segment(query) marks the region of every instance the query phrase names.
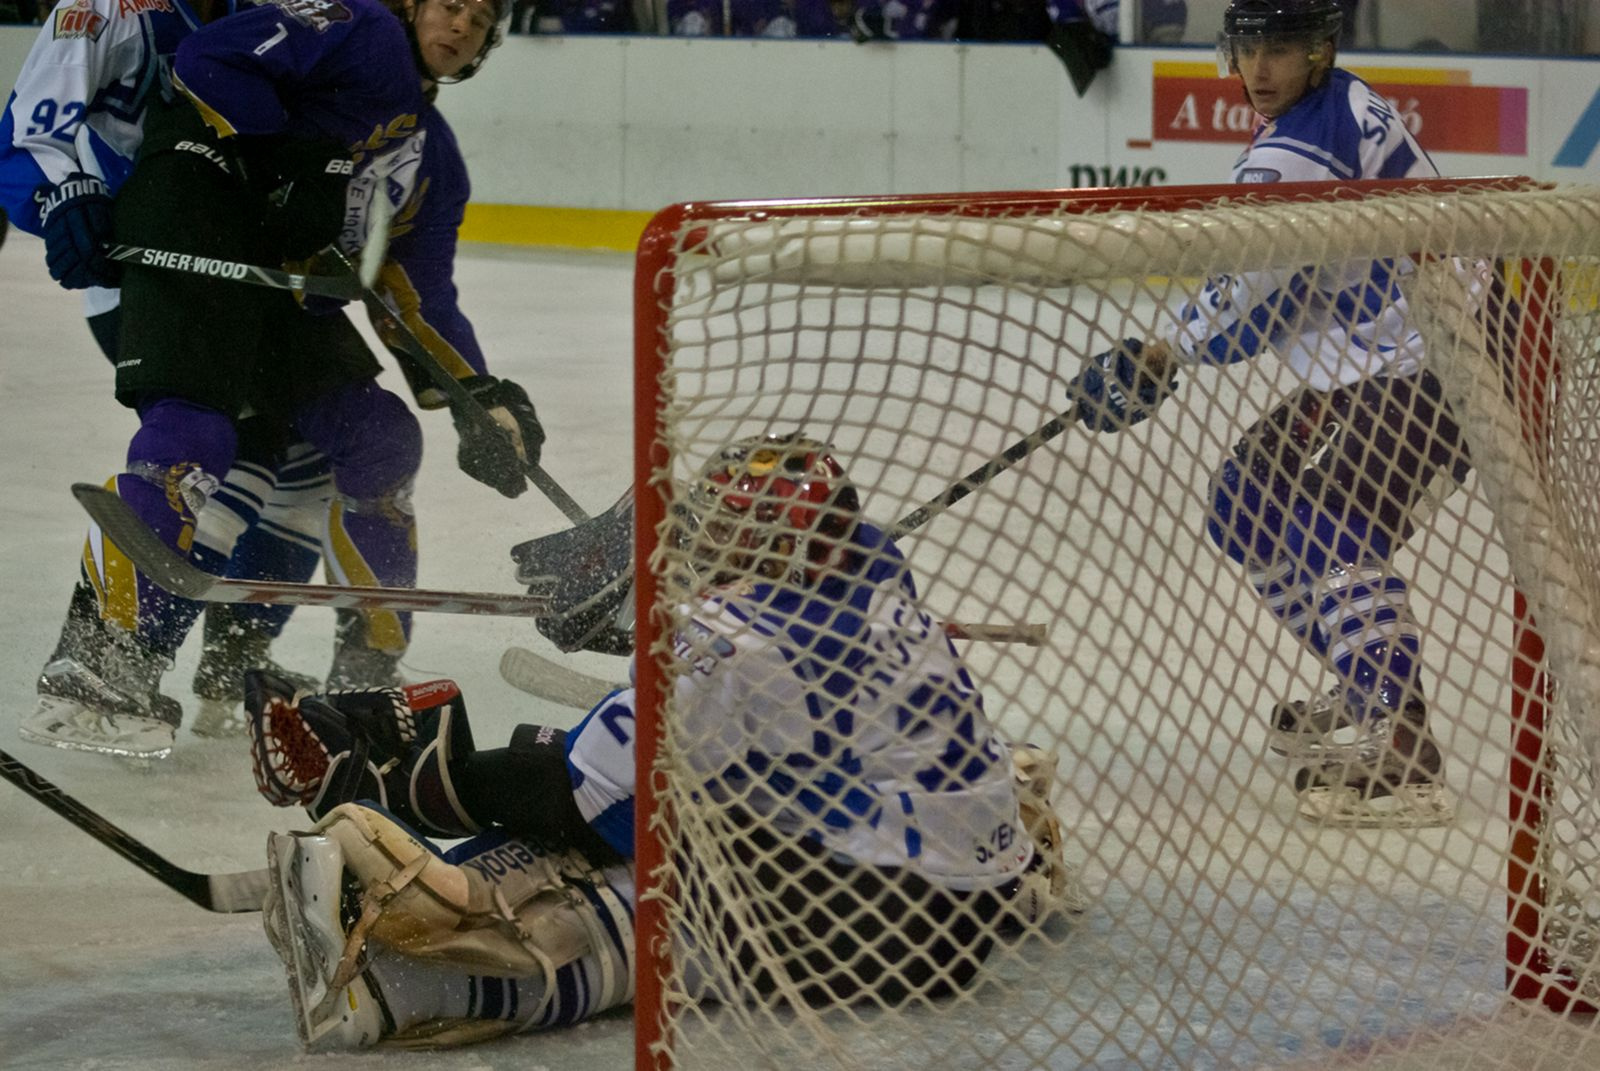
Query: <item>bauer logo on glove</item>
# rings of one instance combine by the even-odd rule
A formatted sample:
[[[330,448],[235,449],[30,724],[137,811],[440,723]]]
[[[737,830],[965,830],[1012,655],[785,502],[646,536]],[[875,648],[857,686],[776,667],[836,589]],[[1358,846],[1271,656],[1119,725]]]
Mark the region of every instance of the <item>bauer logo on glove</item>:
[[[1121,431],[1148,418],[1161,403],[1177,389],[1177,379],[1169,370],[1164,347],[1152,347],[1153,353],[1147,355],[1145,345],[1137,339],[1127,339],[1115,349],[1099,354],[1087,361],[1068,387],[1068,399],[1076,405],[1076,417],[1092,430],[1110,432]]]

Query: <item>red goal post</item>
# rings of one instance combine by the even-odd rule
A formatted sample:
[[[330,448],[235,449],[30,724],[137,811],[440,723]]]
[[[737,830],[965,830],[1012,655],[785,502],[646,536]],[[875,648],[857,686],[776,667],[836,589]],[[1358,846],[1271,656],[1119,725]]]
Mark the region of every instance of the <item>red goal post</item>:
[[[1406,904],[1408,925],[1424,927],[1430,896],[1465,917],[1485,883],[1502,892],[1504,992],[1557,1016],[1567,1044],[1600,1045],[1581,1021],[1600,1001],[1600,846],[1594,739],[1600,728],[1581,700],[1600,693],[1590,600],[1600,600],[1600,472],[1585,445],[1600,436],[1595,315],[1600,193],[1514,178],[1015,192],[679,204],[657,214],[638,245],[635,298],[638,824],[636,1067],[663,1068],[746,1053],[753,1067],[801,1051],[823,1066],[887,1030],[895,1054],[932,1067],[952,1049],[917,1050],[926,1022],[885,1009],[816,1013],[794,1009],[693,1009],[672,950],[696,905],[677,896],[695,837],[712,828],[669,754],[673,688],[665,526],[675,490],[718,444],[716,435],[798,426],[823,439],[847,439],[867,472],[867,512],[884,525],[984,461],[1066,403],[1062,387],[1091,348],[1047,347],[1052,329],[1108,347],[1123,336],[1150,336],[1206,275],[1385,257],[1412,257],[1430,352],[1493,347],[1437,310],[1465,300],[1440,265],[1459,257],[1491,260],[1516,309],[1513,393],[1457,374],[1476,469],[1465,501],[1437,512],[1417,561],[1444,581],[1423,632],[1448,665],[1439,694],[1485,710],[1446,730],[1447,775],[1463,767],[1472,800],[1499,799],[1449,832],[1305,830],[1258,740],[1271,688],[1321,686],[1304,650],[1275,650],[1229,682],[1204,679],[1206,644],[1234,633],[1260,643],[1274,631],[1232,598],[1243,577],[1188,551],[1164,575],[1131,575],[1117,592],[1122,606],[1169,583],[1226,607],[1215,631],[1135,634],[1127,671],[1157,670],[1176,645],[1193,665],[1160,696],[1142,690],[1130,714],[1088,665],[1118,654],[1085,634],[1117,624],[1063,613],[1054,623],[1055,653],[979,655],[1010,718],[1077,769],[1055,807],[1100,900],[1072,924],[1028,935],[1046,962],[1081,967],[1072,944],[1095,946],[1098,962],[1169,954],[1176,965],[1162,984],[1126,964],[1109,972],[1105,989],[1056,987],[1017,946],[1005,946],[996,985],[1031,994],[1029,1030],[960,1053],[948,1066],[1086,1066],[1099,1051],[1082,1021],[1131,1068],[1166,1059],[1314,1067],[1321,1036],[1327,1061],[1362,1067],[1397,1047],[1429,1066],[1460,1066],[1460,1052],[1522,1045],[1524,1034],[1422,1056],[1450,1006],[1380,1018],[1349,978],[1304,980],[1273,940],[1245,949],[1239,930],[1341,913],[1330,942],[1361,945],[1391,931],[1385,919],[1363,932],[1349,898]],[[1018,560],[1062,592],[1102,578],[1082,568],[1111,546],[1182,527],[1157,504],[1129,522],[1111,484],[1086,484],[1055,502],[1051,491],[1096,463],[1134,473],[1130,487],[1204,510],[1205,466],[1258,414],[1223,398],[1275,399],[1294,386],[1227,370],[1216,383],[1184,382],[1174,430],[1092,437],[1080,430],[1065,463],[1048,446],[981,491],[910,556],[936,612],[1002,615],[1016,598],[1005,580],[965,588],[939,570],[985,572],[966,541],[995,546],[1035,508],[1016,487],[1045,496],[1040,515],[1089,506],[1096,530],[1046,562],[1050,540],[1033,531]],[[1500,1026],[1506,1014],[1437,951],[1455,932],[1425,939],[1408,976],[1375,974],[1377,988],[1441,985],[1464,1027]],[[1193,761],[1223,778],[1215,798],[1197,774],[1179,795],[1203,815],[1222,814],[1222,833],[1189,825],[1156,785],[1115,786],[1088,768],[1097,760],[1120,772]],[[1292,887],[1261,919],[1230,896],[1244,877],[1229,851]],[[1216,1012],[1215,1048],[1182,1024],[1220,979],[1244,1013]],[[1226,711],[1226,731],[1160,725],[1161,707],[1183,702]],[[1276,968],[1309,1006],[1282,1011],[1243,979]],[[991,1022],[984,992],[958,996],[948,1021]],[[1157,951],[1121,931],[1154,918],[1176,943]],[[1203,888],[1167,919],[1165,883],[1192,877]],[[1175,843],[1204,846],[1204,862],[1159,863]],[[990,384],[972,384],[964,362],[994,358]],[[1424,878],[1400,869],[1388,852],[1426,859]],[[922,350],[948,350],[953,360],[918,369]],[[1340,857],[1340,839],[1362,845],[1359,866]],[[1155,1000],[1158,1021],[1143,1025],[1133,1009]],[[1194,966],[1209,952],[1238,970]],[[1073,705],[1065,728],[1043,708]],[[1134,726],[1123,743],[1110,740],[1119,718]],[[1318,987],[1337,993],[1331,1008],[1316,1008]],[[1458,930],[1490,925],[1475,913]],[[1139,856],[1135,877],[1117,867]]]

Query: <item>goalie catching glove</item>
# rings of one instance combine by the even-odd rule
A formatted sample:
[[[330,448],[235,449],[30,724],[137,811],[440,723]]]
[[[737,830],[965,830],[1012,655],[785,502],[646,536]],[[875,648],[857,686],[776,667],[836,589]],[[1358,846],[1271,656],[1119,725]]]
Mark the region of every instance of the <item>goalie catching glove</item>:
[[[1092,430],[1107,432],[1121,431],[1145,420],[1177,389],[1177,379],[1169,370],[1169,360],[1165,346],[1153,347],[1148,355],[1143,342],[1128,338],[1116,348],[1097,355],[1086,362],[1068,388],[1068,399],[1076,405],[1076,417]]]
[[[442,680],[402,687],[346,691],[317,696],[299,693],[285,677],[254,669],[245,674],[245,704],[255,778],[261,795],[276,806],[303,805],[314,820],[322,820],[337,804],[357,800],[372,800],[428,833],[449,837],[465,837],[481,830],[461,801],[452,775],[452,760],[475,750],[462,696],[452,681]]]
[[[491,419],[485,422],[478,413],[463,412],[464,403],[452,404],[452,414],[459,436],[458,465],[465,474],[510,498],[515,498],[527,488],[526,470],[539,462],[545,434],[526,391],[514,382],[488,375],[476,375],[460,381]]]

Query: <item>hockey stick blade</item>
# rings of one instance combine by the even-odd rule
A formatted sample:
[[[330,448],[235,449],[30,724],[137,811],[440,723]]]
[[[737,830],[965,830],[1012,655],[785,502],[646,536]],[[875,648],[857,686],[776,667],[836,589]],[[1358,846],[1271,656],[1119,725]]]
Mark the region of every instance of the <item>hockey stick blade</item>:
[[[1028,646],[1042,646],[1047,634],[1046,626],[1040,622],[1021,625],[1002,625],[969,622],[965,623],[948,622],[943,625],[944,633],[952,639],[982,642],[1005,643],[1018,643]]]
[[[224,260],[138,246],[115,244],[107,248],[108,259],[117,262],[246,283],[259,286],[342,300],[358,300],[363,290],[360,279],[353,273],[346,275],[326,275],[290,272],[241,262]]]
[[[165,590],[192,601],[234,603],[269,603],[357,609],[532,617],[550,612],[549,600],[535,596],[408,588],[388,588],[223,579],[206,572],[168,547],[121,498],[108,489],[94,484],[74,483],[72,492],[106,536],[146,577]]]
[[[64,792],[57,786],[8,753],[0,750],[0,775],[29,795],[125,859],[200,907],[218,913],[259,912],[268,887],[268,875],[266,869],[212,874],[190,871],[174,864],[136,838]]]
[[[625,683],[608,681],[579,672],[545,658],[526,648],[510,647],[504,653],[500,662],[500,673],[505,681],[520,690],[558,704],[588,711],[613,691],[627,687]]]

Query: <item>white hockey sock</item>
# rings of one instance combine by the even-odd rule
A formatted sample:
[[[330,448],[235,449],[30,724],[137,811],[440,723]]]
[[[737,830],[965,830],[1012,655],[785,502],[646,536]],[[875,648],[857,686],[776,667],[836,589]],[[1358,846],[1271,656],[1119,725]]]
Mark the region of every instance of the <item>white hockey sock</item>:
[[[384,949],[375,955],[367,971],[376,983],[399,1032],[424,1022],[439,1020],[481,1019],[515,1021],[540,1004],[544,985],[535,978],[502,978],[470,974],[447,965],[431,963]]]

